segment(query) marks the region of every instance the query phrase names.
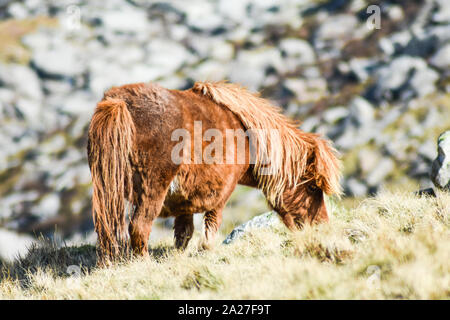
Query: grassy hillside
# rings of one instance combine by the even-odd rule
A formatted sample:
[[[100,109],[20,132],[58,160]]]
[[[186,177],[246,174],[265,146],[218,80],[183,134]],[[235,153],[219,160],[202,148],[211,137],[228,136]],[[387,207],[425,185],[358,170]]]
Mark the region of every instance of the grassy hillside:
[[[172,249],[172,241],[169,237],[152,246],[150,259],[130,261],[108,269],[95,269],[95,249],[91,246],[55,248],[48,244],[31,248],[28,255],[17,260],[13,264],[3,266],[3,274],[0,286],[0,299],[201,299],[445,299],[450,298],[450,249],[449,234],[450,194],[444,193],[435,198],[417,197],[410,193],[384,192],[378,196],[347,207],[339,201],[330,200],[328,206],[332,212],[330,223],[306,228],[302,232],[290,233],[283,227],[273,230],[261,230],[255,231],[229,245],[218,244],[211,252],[197,252],[198,232],[186,252],[180,253]],[[82,265],[82,276],[67,276],[68,265]]]

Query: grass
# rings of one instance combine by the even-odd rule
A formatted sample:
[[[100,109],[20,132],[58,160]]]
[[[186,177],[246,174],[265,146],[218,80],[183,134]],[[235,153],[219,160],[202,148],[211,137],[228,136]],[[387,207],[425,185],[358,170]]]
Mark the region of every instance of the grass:
[[[346,202],[330,200],[328,206],[331,212],[330,223],[306,228],[298,233],[290,233],[283,227],[267,230],[255,230],[230,245],[218,244],[212,251],[198,251],[196,245],[199,239],[198,232],[185,252],[174,251],[171,238],[163,239],[150,249],[151,257],[147,259],[134,259],[109,268],[95,268],[95,249],[91,246],[55,248],[51,243],[45,242],[41,245],[32,247],[27,255],[4,267],[0,286],[0,298],[5,299],[450,299],[450,252],[449,231],[450,193],[440,193],[437,198],[419,197],[410,193],[385,191],[376,197],[363,200],[351,208]],[[81,275],[68,276],[67,269],[71,265],[81,266]]]

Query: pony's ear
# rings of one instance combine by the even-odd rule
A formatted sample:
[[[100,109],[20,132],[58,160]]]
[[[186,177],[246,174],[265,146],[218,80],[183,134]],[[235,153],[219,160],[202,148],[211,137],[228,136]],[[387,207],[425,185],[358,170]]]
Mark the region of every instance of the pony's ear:
[[[329,195],[335,194],[341,196],[342,190],[340,183],[341,173],[341,164],[339,158],[338,160],[337,152],[330,144],[327,140],[317,137],[314,143],[314,176],[317,186]]]

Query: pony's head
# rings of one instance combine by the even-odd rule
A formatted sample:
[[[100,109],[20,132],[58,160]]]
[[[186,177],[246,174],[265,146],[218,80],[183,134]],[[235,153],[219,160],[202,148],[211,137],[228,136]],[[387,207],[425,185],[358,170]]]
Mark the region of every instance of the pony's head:
[[[328,221],[328,214],[324,199],[325,195],[336,195],[340,196],[342,190],[339,182],[340,178],[340,162],[336,155],[337,153],[326,140],[315,134],[300,132],[303,140],[307,142],[307,146],[308,151],[304,150],[308,154],[303,175],[300,182],[293,186],[287,185],[283,194],[283,209],[285,222],[290,227],[301,227],[305,221],[310,223]]]

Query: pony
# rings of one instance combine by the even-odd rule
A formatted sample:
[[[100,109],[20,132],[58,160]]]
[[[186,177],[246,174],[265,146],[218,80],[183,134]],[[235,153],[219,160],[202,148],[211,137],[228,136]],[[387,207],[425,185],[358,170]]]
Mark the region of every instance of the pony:
[[[148,256],[148,241],[153,221],[158,217],[174,217],[174,240],[176,249],[184,249],[192,237],[194,229],[193,214],[204,213],[204,230],[200,248],[207,249],[213,245],[215,236],[221,224],[223,209],[237,184],[261,189],[270,207],[277,212],[286,226],[291,230],[297,230],[306,223],[310,224],[329,221],[323,194],[340,194],[340,162],[336,151],[329,141],[317,134],[304,132],[298,128],[299,123],[283,115],[280,109],[267,100],[239,85],[226,82],[196,82],[191,89],[183,90],[169,90],[155,83],[138,83],[114,87],[105,92],[103,98],[97,105],[89,126],[87,151],[93,186],[93,220],[98,238],[97,247],[100,262],[112,261],[127,253]],[[194,137],[194,143],[180,143],[180,131],[188,137]],[[227,136],[226,145],[217,144],[219,135]],[[207,150],[214,161],[201,161]],[[231,156],[224,162],[219,159],[224,153]],[[238,141],[244,132],[244,140]]]

